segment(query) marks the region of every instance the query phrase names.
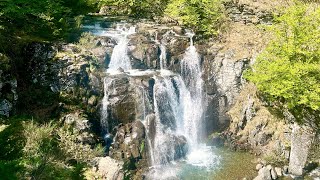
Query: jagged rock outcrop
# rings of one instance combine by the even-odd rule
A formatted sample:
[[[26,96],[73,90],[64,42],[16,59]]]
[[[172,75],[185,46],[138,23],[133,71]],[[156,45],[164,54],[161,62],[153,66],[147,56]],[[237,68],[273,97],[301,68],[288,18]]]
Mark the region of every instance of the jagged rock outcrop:
[[[132,72],[133,74],[122,73],[115,75],[107,75],[104,81],[106,94],[105,95],[105,101],[108,101],[108,120],[109,130],[121,123],[123,124],[130,123],[138,119],[143,121],[145,116],[152,112],[151,97],[152,97],[154,80],[152,77],[158,73],[154,71],[154,72],[143,74],[143,71],[142,71],[136,75]]]
[[[276,157],[273,157],[279,160],[288,160],[289,156],[289,149],[291,130],[289,125],[286,125],[285,120],[281,119],[269,112],[269,111],[259,99],[256,94],[257,91],[253,84],[248,84],[244,86],[233,107],[228,112],[231,119],[231,123],[226,133],[227,138],[233,147],[242,149],[240,148],[251,150],[257,154],[268,154]]]
[[[272,24],[273,18],[273,13],[269,11],[261,8],[257,8],[253,6],[249,3],[238,1],[232,0],[230,1],[225,3],[225,5],[227,12],[228,16],[235,22],[241,22],[245,24],[251,23],[254,24]],[[260,5],[257,2],[258,6]]]
[[[137,160],[142,159],[146,159],[147,149],[146,135],[144,126],[141,121],[136,121],[132,123],[123,124],[119,125],[116,129],[116,134],[114,138],[114,141],[110,149],[110,157],[115,158],[113,159],[123,160],[132,158]]]
[[[217,53],[213,59],[205,59],[204,66],[205,85],[207,96],[207,104],[206,123],[208,124],[207,129],[208,132],[215,130],[223,129],[228,126],[229,122],[229,118],[226,113],[234,102],[235,98],[240,92],[242,84],[242,75],[243,71],[247,68],[249,61],[248,59],[243,59],[235,61],[229,54]]]
[[[10,59],[6,56],[0,53],[0,116],[2,116],[9,117],[12,113],[14,109],[18,99],[17,86],[17,81],[13,74],[11,70],[11,65],[12,63]]]

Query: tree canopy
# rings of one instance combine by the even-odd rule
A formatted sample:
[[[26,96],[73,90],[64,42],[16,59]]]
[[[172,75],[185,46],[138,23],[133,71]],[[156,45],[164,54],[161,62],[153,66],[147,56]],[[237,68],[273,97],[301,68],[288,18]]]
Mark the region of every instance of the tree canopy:
[[[94,4],[94,0],[13,0],[2,0],[0,3],[0,32],[3,38],[14,36],[23,37],[27,36],[31,37],[33,36],[41,39],[48,40],[59,38],[65,35],[66,31],[71,27],[70,20],[78,15],[82,14],[86,11],[90,10]]]
[[[319,5],[313,4],[305,4],[297,1],[294,5],[284,10],[282,15],[275,18],[275,24],[269,27],[274,36],[274,38],[263,53],[258,57],[252,69],[246,75],[247,79],[255,83],[262,94],[271,102],[278,102],[297,116],[301,116],[301,112],[305,110],[315,112],[319,112],[320,108],[320,25],[320,9]]]
[[[195,31],[199,33],[203,33],[205,35],[217,35],[219,31],[218,30],[224,16],[223,9],[222,0],[171,0],[166,9],[165,14],[178,21],[180,25],[185,25],[191,28]]]
[[[116,6],[124,10],[125,15],[130,15],[134,17],[145,18],[149,18],[157,16],[161,16],[165,15],[178,22],[178,23],[192,29],[198,33],[203,34],[207,36],[217,35],[219,31],[218,31],[224,16],[222,0],[103,0],[98,3],[102,6]]]

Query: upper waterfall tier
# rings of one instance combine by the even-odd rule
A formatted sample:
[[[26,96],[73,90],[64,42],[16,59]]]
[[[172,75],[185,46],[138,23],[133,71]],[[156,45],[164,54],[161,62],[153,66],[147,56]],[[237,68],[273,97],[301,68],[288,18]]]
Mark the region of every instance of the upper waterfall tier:
[[[129,28],[128,28],[124,25],[118,25],[116,29],[118,33],[114,34],[110,33],[107,33],[106,36],[110,36],[116,40],[117,41],[117,45],[114,47],[108,69],[107,71],[112,71],[117,70],[120,68],[124,70],[128,70],[132,69],[130,58],[128,55],[128,44],[129,42],[128,35],[134,34],[135,32],[135,27],[133,26]]]

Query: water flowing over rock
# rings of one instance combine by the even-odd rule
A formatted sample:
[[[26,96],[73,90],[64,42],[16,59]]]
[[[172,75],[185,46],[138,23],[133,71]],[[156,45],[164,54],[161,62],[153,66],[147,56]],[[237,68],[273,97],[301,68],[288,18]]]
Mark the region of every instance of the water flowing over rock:
[[[135,32],[135,27],[131,27],[128,29],[125,27],[121,27],[119,24],[116,30],[121,32],[119,33],[121,34],[117,34],[117,36],[113,36],[117,41],[117,45],[114,47],[109,66],[108,70],[118,70],[118,68],[122,68],[124,70],[128,70],[132,68],[131,65],[130,59],[128,55],[128,41],[129,43],[128,35],[134,34]]]
[[[120,59],[128,62],[134,65],[137,57],[142,56],[138,53],[134,51],[127,56],[123,56],[129,52],[124,49],[128,49],[127,45],[136,41],[140,43],[140,35],[132,35],[133,42],[129,42],[126,38],[126,43],[114,48],[111,57],[111,61],[104,80],[104,97],[102,102],[101,115],[101,124],[106,134],[110,132],[115,135],[114,141],[110,150],[111,156],[120,159],[134,158],[136,160],[148,158],[150,166],[157,167],[155,171],[159,171],[158,167],[165,167],[182,158],[186,158],[191,153],[200,147],[200,140],[203,136],[202,126],[204,114],[204,95],[202,75],[201,59],[196,48],[193,44],[193,36],[190,32],[183,38],[190,38],[190,44],[180,56],[179,69],[173,68],[166,57],[168,57],[167,44],[170,43],[169,37],[179,36],[173,32],[169,31],[161,36],[163,39],[158,42],[157,32],[154,43],[159,46],[158,60],[157,67],[161,70],[131,70],[126,64],[118,63],[117,69],[111,67],[112,64]],[[193,153],[188,162],[202,166],[210,166],[211,161],[201,159]],[[145,126],[138,128],[140,133],[135,133],[134,126],[140,121]],[[154,173],[150,178],[155,179],[161,178]],[[146,157],[142,155],[144,152],[148,152]],[[142,141],[145,148],[140,148]],[[174,72],[170,71],[171,68],[176,69]],[[135,58],[127,59],[131,55]],[[202,161],[208,162],[209,164],[203,163]]]
[[[180,94],[183,98],[184,102],[181,102],[185,105],[184,116],[184,127],[187,134],[188,140],[189,138],[193,146],[199,143],[200,132],[202,131],[203,118],[203,114],[205,110],[204,103],[203,104],[204,99],[203,84],[201,68],[200,61],[200,56],[197,52],[195,47],[193,44],[193,34],[190,37],[190,45],[187,49],[181,63],[181,71],[182,77],[190,94],[190,100],[187,94],[189,93]],[[199,107],[196,110],[195,105]]]

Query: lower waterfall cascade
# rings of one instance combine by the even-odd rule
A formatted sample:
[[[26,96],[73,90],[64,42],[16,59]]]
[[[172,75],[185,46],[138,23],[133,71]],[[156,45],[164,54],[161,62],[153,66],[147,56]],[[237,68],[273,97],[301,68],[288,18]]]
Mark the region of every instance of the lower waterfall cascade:
[[[131,69],[130,60],[126,53],[127,45],[130,40],[126,33],[120,40],[113,50],[111,60],[109,67],[106,71],[107,75],[104,80],[104,97],[102,102],[101,115],[101,125],[104,129],[103,133],[108,134],[108,117],[109,105],[112,100],[109,98],[117,88],[112,77],[121,74],[131,77],[148,75],[152,76],[154,82],[151,95],[143,86],[136,86],[134,90],[139,92],[139,107],[136,108],[139,120],[144,124],[146,131],[146,138],[149,152],[151,169],[145,178],[150,179],[163,179],[178,176],[175,164],[179,162],[184,162],[193,166],[208,169],[215,167],[219,162],[219,157],[214,154],[209,146],[201,143],[202,129],[204,109],[204,102],[203,83],[201,69],[201,60],[196,48],[193,44],[193,34],[187,34],[190,39],[190,45],[187,49],[181,61],[181,75],[173,72],[167,69],[166,60],[166,48],[164,43],[158,44],[161,53],[159,57],[160,63],[160,70],[141,70]],[[147,115],[153,112],[155,117],[154,122],[149,119]],[[163,172],[164,167],[168,174],[164,177]],[[109,36],[114,37],[120,37],[115,35]],[[123,31],[118,32],[123,33]]]

